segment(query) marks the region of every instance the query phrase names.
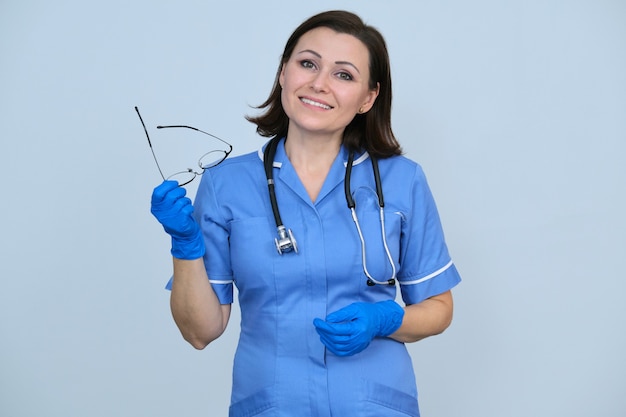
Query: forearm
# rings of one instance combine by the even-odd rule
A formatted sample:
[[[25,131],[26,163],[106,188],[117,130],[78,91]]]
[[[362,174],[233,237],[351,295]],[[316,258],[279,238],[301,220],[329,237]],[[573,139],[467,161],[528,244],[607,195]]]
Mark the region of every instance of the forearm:
[[[453,302],[451,292],[449,291],[441,294],[422,301],[422,302],[405,307],[405,312],[401,327],[389,337],[401,342],[408,343],[418,341],[430,336],[440,334],[450,325],[453,314]]]
[[[174,275],[170,303],[173,317],[184,339],[197,349],[202,349],[222,334],[226,327],[230,312],[230,305],[221,305],[207,277],[202,259],[190,260],[183,260],[174,258]]]

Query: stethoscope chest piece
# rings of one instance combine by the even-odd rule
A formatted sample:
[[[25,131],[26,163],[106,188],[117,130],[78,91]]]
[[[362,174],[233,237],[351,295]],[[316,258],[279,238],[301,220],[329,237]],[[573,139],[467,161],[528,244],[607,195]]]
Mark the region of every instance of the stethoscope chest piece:
[[[291,229],[286,229],[283,225],[277,226],[278,237],[274,239],[277,251],[281,255],[285,252],[291,252],[292,250],[296,253],[298,253],[297,243],[292,233]]]

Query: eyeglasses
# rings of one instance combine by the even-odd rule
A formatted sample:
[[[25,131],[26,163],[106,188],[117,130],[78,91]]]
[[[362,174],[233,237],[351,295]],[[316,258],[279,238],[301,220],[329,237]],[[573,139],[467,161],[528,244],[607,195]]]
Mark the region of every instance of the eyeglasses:
[[[192,168],[188,168],[183,171],[177,172],[167,177],[165,176],[157,159],[145,124],[137,107],[135,105],[135,109],[144,129],[155,163],[163,180],[176,180],[181,187],[190,183],[195,177],[203,174],[205,170],[216,166],[225,160],[232,151],[232,145],[216,136],[212,134],[203,131],[194,127],[183,125],[170,125],[166,126],[158,125],[157,129],[177,128],[190,129],[212,137],[222,142],[228,146],[229,150],[211,150],[200,157],[198,161],[199,173]]]

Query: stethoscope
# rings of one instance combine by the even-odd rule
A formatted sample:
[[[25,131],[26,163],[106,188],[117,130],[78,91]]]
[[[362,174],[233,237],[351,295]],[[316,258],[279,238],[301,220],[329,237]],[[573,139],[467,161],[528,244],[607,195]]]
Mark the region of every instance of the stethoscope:
[[[392,268],[392,273],[390,278],[385,281],[379,281],[372,277],[367,269],[366,254],[366,247],[364,238],[356,212],[356,204],[352,196],[350,187],[351,173],[354,162],[354,151],[350,150],[345,172],[344,185],[345,197],[358,233],[361,244],[362,262],[364,272],[367,277],[367,285],[372,286],[379,284],[395,285],[396,270],[394,262],[388,247],[385,230],[384,205],[383,193],[377,159],[370,155],[373,170],[378,201],[382,237],[383,243],[388,260]],[[274,137],[267,145],[263,154],[264,167],[267,180],[269,195],[272,209],[277,229],[277,237],[274,239],[277,251],[281,255],[284,253],[292,251],[298,253],[297,243],[292,231],[284,226],[279,211],[275,191],[275,184],[273,176],[273,163],[280,137]]]

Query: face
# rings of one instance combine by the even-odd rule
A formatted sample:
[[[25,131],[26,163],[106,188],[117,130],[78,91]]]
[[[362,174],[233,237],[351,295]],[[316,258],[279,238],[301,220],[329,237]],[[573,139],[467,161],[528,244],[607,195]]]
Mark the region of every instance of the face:
[[[282,90],[281,96],[283,108],[289,119],[289,135],[296,134],[308,135],[315,134],[341,138],[345,127],[350,123],[357,113],[364,113],[370,110],[378,94],[378,88],[371,90],[369,86],[369,53],[367,47],[359,40],[351,35],[338,33],[328,28],[320,27],[307,32],[299,39],[289,60],[283,65],[279,80]]]

